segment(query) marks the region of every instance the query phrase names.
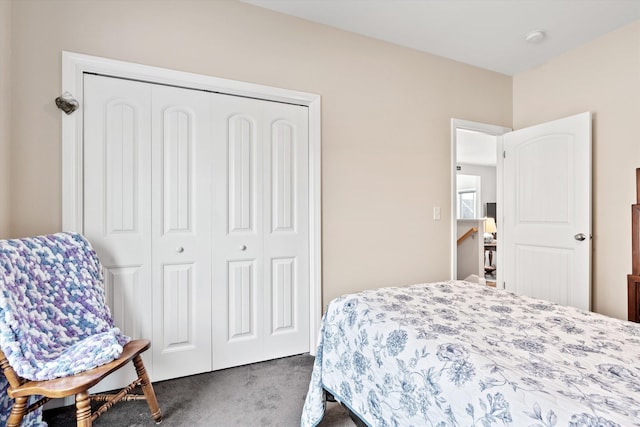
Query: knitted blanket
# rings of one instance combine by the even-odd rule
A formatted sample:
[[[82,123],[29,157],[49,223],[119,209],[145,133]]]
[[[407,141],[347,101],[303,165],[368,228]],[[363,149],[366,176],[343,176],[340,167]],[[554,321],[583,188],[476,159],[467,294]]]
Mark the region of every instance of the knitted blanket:
[[[66,376],[85,371],[112,361],[120,355],[123,347],[130,339],[115,327],[105,300],[102,267],[95,252],[87,240],[77,233],[59,233],[50,235],[22,239],[0,240],[0,345],[10,364],[19,376],[32,380],[45,380]],[[4,376],[0,376],[0,425],[5,425],[12,402],[6,394],[7,383]],[[25,419],[24,425],[46,425],[41,420],[41,411],[38,410]]]

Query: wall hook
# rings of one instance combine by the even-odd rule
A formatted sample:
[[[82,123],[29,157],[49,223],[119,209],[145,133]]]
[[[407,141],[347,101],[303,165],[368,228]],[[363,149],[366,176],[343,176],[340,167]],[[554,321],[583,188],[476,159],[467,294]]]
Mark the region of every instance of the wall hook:
[[[60,96],[55,99],[56,106],[68,115],[70,114],[79,108],[79,103],[69,92],[65,92]]]

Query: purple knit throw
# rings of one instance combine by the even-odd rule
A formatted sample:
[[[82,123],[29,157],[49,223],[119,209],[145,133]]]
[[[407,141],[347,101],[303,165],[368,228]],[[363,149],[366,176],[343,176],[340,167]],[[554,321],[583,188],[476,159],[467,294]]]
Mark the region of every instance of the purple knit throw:
[[[22,377],[33,380],[43,380],[72,375],[110,362],[121,354],[123,345],[131,340],[115,327],[108,307],[105,302],[102,267],[95,252],[87,240],[77,233],[59,233],[50,235],[20,239],[0,240],[0,345],[13,369]],[[0,412],[9,405],[5,402],[0,402]],[[0,413],[0,424],[7,420]],[[0,399],[8,399],[5,391]]]

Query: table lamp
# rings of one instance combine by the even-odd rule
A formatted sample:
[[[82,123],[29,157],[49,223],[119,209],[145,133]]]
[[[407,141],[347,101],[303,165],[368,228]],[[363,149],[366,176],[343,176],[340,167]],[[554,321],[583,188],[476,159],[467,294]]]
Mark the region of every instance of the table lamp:
[[[484,221],[484,239],[485,243],[491,243],[494,239],[494,235],[492,234],[497,232],[497,229],[496,224],[494,218],[490,217],[486,217]]]

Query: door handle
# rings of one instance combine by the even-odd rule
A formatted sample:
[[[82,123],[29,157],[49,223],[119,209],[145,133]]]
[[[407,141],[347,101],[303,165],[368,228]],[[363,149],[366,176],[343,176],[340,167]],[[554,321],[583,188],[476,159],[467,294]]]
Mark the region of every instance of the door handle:
[[[247,247],[246,245],[242,245],[238,248],[242,251],[244,251],[248,248]]]
[[[575,240],[579,241],[583,241],[586,240],[587,236],[586,235],[582,233],[579,233],[574,236]]]
[[[181,246],[176,248],[176,252],[181,253],[185,252],[184,251],[184,247]]]

